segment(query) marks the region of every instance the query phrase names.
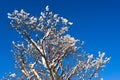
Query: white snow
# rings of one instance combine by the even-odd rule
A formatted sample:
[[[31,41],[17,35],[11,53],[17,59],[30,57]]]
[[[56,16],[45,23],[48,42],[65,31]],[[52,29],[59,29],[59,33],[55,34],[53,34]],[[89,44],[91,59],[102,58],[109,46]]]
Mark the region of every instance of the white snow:
[[[49,11],[49,6],[46,6],[46,11]]]
[[[10,77],[16,77],[16,75],[17,74],[14,73],[10,74]]]
[[[42,64],[45,65],[43,66],[47,68],[46,63],[44,58],[42,56]]]

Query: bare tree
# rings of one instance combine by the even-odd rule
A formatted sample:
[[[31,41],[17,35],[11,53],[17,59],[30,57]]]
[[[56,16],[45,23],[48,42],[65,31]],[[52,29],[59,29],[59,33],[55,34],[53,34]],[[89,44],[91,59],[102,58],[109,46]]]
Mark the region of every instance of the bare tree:
[[[107,62],[111,59],[109,58],[104,58],[105,53],[103,53],[99,52],[99,56],[96,58],[93,57],[93,54],[88,54],[84,52],[83,45],[84,42],[81,42],[68,34],[65,32],[69,30],[68,29],[72,24],[72,22],[70,22],[65,18],[61,17],[57,14],[52,13],[54,12],[49,11],[49,7],[47,5],[45,11],[41,12],[41,16],[38,18],[31,16],[28,12],[27,14],[24,10],[18,11],[19,10],[14,10],[14,12],[10,13],[8,13],[8,18],[12,20],[11,21],[10,23],[15,30],[20,34],[23,40],[21,43],[17,43],[13,42],[13,51],[15,55],[16,67],[20,70],[21,74],[18,76],[16,73],[10,74],[10,77],[18,77],[15,79],[20,80],[26,80],[24,79],[31,80],[83,80],[100,79],[100,77],[98,77],[99,70],[103,69],[105,66],[106,62]]]

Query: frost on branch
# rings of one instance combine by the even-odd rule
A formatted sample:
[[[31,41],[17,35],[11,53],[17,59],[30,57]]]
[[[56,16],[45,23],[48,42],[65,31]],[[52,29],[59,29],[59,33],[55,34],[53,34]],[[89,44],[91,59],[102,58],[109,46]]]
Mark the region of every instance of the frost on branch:
[[[105,58],[105,53],[103,53],[99,52],[98,58],[96,58],[91,54],[87,55],[89,54],[84,53],[83,46],[83,42],[81,42],[68,34],[66,34],[66,32],[73,23],[68,21],[66,18],[62,17],[61,17],[57,14],[55,14],[49,10],[49,6],[46,6],[45,11],[41,12],[40,14],[41,14],[39,18],[34,17],[36,16],[31,16],[30,13],[25,12],[23,9],[21,11],[15,10],[11,13],[8,13],[8,17],[11,21],[10,23],[13,28],[22,36],[23,36],[24,40],[20,43],[13,42],[13,49],[15,56],[16,68],[18,68],[22,74],[21,79],[36,80],[68,80],[75,79],[86,80],[97,79],[99,75],[99,70],[103,69],[108,61],[110,60],[109,58]],[[10,75],[10,76],[14,76],[15,77],[14,75]]]

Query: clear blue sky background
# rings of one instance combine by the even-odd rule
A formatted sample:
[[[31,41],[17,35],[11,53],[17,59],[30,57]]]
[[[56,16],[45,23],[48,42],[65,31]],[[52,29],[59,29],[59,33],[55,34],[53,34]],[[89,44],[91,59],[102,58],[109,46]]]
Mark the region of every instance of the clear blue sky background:
[[[18,10],[23,9],[27,12],[28,12],[37,17],[39,16],[41,11],[43,11],[46,5],[49,5],[51,10],[55,13],[57,13],[71,21],[73,21],[74,24],[73,25],[70,29],[69,33],[76,38],[81,40],[85,41],[85,47],[86,51],[90,53],[94,53],[96,55],[99,50],[100,50],[107,53],[105,54],[112,57],[111,61],[108,63],[104,71],[102,72],[101,77],[102,75],[105,79],[106,80],[120,80],[120,2],[116,0],[0,0],[0,77],[4,75],[5,71],[6,72],[14,71],[14,59],[13,53],[9,52],[12,48],[11,42],[14,40],[14,41],[18,41],[19,40],[19,36],[11,27],[9,23],[9,19],[7,18],[7,14],[8,12],[12,12],[13,10],[18,9]]]

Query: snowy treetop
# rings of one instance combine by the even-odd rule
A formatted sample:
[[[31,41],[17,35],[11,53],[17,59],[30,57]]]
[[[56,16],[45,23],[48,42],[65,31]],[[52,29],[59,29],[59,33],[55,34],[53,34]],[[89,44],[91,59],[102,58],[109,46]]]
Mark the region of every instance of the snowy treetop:
[[[17,68],[19,68],[22,73],[24,76],[25,77],[20,79],[28,78],[26,79],[31,80],[66,80],[75,79],[72,77],[77,77],[77,79],[84,80],[88,80],[95,79],[99,78],[99,70],[103,69],[108,61],[111,59],[106,57],[104,52],[98,52],[98,56],[96,59],[93,54],[87,54],[78,49],[83,49],[83,42],[81,42],[73,37],[69,36],[71,35],[65,33],[69,30],[68,29],[73,23],[69,21],[65,18],[64,17],[60,17],[58,14],[54,14],[53,12],[49,10],[49,6],[46,6],[45,11],[41,12],[39,18],[29,15],[31,14],[26,12],[22,9],[21,11],[15,10],[11,13],[8,13],[8,17],[11,21],[10,23],[12,26],[24,39],[21,43],[17,43],[13,42],[13,49],[15,56]],[[14,77],[16,76],[16,74],[12,74],[9,76]],[[70,65],[73,64],[73,63],[70,62],[74,61],[74,64],[75,65]],[[70,56],[70,61],[69,61],[65,61],[69,59]],[[79,45],[76,43],[80,43]],[[100,79],[103,80],[103,78]]]

